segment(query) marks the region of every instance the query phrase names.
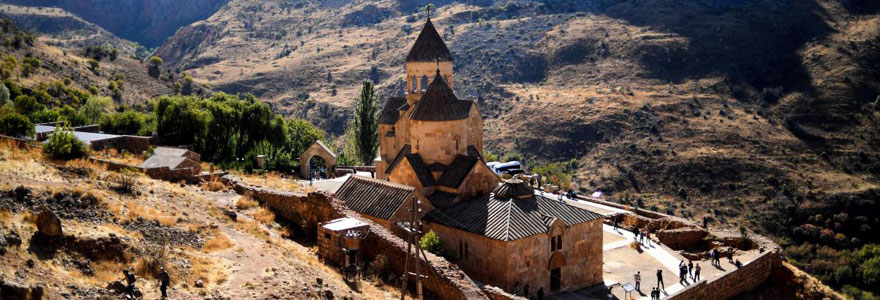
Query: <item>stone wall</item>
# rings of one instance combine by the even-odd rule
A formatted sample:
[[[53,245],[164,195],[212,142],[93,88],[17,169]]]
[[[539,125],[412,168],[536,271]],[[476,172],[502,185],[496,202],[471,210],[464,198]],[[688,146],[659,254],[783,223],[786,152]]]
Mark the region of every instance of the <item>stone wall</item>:
[[[134,154],[141,154],[148,150],[151,144],[152,137],[132,136],[121,136],[117,137],[100,140],[92,141],[90,147],[94,150],[99,150],[111,148],[120,150],[124,150]]]
[[[173,182],[183,181],[190,182],[194,182],[197,180],[197,176],[193,176],[194,170],[190,168],[171,169],[167,167],[162,167],[156,168],[143,169],[144,173],[150,177],[156,179],[168,181]]]
[[[406,255],[407,244],[384,227],[344,207],[343,202],[326,193],[311,193],[307,194],[272,190],[250,185],[233,176],[222,176],[222,180],[240,194],[248,194],[256,200],[266,205],[279,216],[301,226],[304,231],[314,236],[320,223],[343,217],[350,217],[358,219],[370,225],[370,233],[362,244],[366,260],[370,261],[380,254],[388,258],[388,270],[394,274],[402,274]],[[479,287],[457,266],[440,257],[426,252],[427,261],[422,262],[421,271],[429,277],[422,282],[428,299],[489,299]]]
[[[667,229],[660,230],[655,233],[657,238],[660,242],[673,249],[687,249],[704,245],[703,239],[709,235],[708,231],[700,228],[685,227],[687,228]]]
[[[670,295],[667,299],[680,300],[721,300],[730,299],[742,293],[750,291],[754,289],[763,283],[770,277],[773,272],[774,268],[781,267],[780,253],[773,251],[769,251],[764,253],[753,261],[746,263],[743,267],[728,273],[722,277],[716,278],[710,281],[705,280]]]

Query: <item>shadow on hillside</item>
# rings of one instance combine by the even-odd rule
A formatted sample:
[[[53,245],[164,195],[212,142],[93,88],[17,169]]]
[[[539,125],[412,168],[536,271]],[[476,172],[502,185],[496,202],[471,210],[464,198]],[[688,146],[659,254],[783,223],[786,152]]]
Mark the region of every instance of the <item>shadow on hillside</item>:
[[[676,82],[689,78],[703,78],[715,75],[723,75],[737,83],[745,84],[759,90],[763,88],[782,87],[785,91],[798,90],[811,90],[810,76],[805,69],[797,52],[809,41],[821,39],[834,31],[825,23],[824,9],[813,0],[795,1],[736,1],[730,0],[698,1],[677,1],[673,0],[635,1],[621,2],[607,7],[599,13],[638,26],[646,26],[656,32],[666,32],[687,38],[687,45],[668,48],[647,43],[642,46],[645,54],[642,58],[642,62],[649,72],[650,77]]]

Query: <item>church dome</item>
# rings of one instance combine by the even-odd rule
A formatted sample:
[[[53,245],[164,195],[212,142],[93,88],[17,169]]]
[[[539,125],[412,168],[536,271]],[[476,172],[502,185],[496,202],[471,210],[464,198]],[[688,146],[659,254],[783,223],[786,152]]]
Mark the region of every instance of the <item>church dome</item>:
[[[504,183],[493,191],[493,193],[496,199],[506,199],[517,198],[521,199],[533,197],[534,195],[533,190],[528,184],[523,181],[519,179],[508,179]]]

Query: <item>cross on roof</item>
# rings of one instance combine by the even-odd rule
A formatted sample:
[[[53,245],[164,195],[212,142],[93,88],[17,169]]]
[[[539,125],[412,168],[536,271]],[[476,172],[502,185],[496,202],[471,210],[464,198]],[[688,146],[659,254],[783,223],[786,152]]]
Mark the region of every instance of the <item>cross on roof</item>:
[[[425,8],[428,20],[430,20],[430,17],[431,5],[426,5],[426,7]]]

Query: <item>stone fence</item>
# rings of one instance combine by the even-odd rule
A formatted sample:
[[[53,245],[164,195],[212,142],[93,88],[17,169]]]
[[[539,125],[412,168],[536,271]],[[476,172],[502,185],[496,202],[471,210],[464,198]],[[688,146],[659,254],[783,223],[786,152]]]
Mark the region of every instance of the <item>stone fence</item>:
[[[278,191],[250,185],[231,175],[227,175],[220,178],[225,184],[232,187],[237,193],[249,196],[268,207],[279,216],[298,225],[311,238],[315,238],[320,223],[343,217],[352,217],[370,225],[370,233],[362,244],[367,261],[373,261],[379,254],[388,258],[387,270],[395,274],[402,274],[406,257],[407,243],[383,227],[346,208],[343,202],[330,194],[322,192],[306,193]],[[490,299],[458,266],[426,251],[420,268],[427,279],[423,280],[423,286],[426,292],[426,298],[447,299]]]
[[[720,277],[709,280],[703,280],[684,289],[670,295],[667,299],[680,300],[702,299],[711,300],[721,300],[730,299],[742,293],[751,291],[763,283],[770,277],[773,272],[774,268],[781,267],[781,261],[780,254],[775,251],[769,251],[764,253],[751,262],[746,263],[743,267],[732,271]]]

